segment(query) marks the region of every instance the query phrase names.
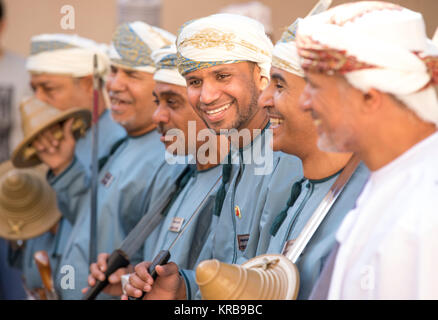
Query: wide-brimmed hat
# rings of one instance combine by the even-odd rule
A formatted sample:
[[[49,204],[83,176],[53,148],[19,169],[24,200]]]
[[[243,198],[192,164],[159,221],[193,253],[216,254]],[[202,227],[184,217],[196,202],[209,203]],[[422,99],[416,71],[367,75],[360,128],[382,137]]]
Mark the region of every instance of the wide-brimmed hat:
[[[299,283],[299,275],[297,267],[288,259],[285,256],[277,254],[266,254],[255,257],[241,265],[223,263],[215,259],[201,262],[196,269],[196,281],[199,287],[203,299],[208,300],[289,300],[296,299],[298,293]]]
[[[90,126],[91,122],[91,111],[84,108],[73,108],[66,110],[60,110],[34,97],[26,98],[20,105],[20,110],[24,140],[16,147],[12,154],[11,161],[15,167],[20,168],[30,167],[42,163],[38,157],[35,148],[31,145],[40,133],[56,124],[61,124],[68,119],[75,118],[72,129],[74,135],[76,139],[84,135],[86,131]],[[62,130],[54,132],[55,138],[61,140],[63,136]]]
[[[9,160],[0,164],[0,237],[11,240],[24,240],[38,236],[49,230],[60,219],[61,215],[57,207],[56,196],[55,192],[47,182],[46,177],[48,167],[43,164],[30,168],[23,169],[15,168]]]

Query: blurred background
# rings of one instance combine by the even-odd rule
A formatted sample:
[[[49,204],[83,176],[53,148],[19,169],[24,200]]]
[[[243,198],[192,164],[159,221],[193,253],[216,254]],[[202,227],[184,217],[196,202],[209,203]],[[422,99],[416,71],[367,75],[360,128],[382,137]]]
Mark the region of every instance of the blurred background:
[[[109,42],[113,31],[118,23],[125,21],[142,20],[150,24],[161,27],[175,34],[181,24],[189,20],[218,12],[225,9],[228,11],[230,5],[242,4],[252,2],[247,0],[143,0],[4,0],[6,8],[6,14],[7,24],[2,39],[3,46],[24,56],[28,55],[30,37],[42,33],[74,33],[102,42]],[[316,4],[317,0],[260,0],[258,4],[242,9],[237,9],[242,13],[246,11],[265,24],[274,41],[279,39],[283,30],[298,17],[303,17]],[[438,0],[393,0],[393,2],[422,13],[426,21],[428,36],[432,37],[438,25]],[[74,29],[62,29],[61,19],[70,13],[69,8],[74,8]],[[346,0],[334,0],[332,6],[351,1]],[[64,8],[64,14],[60,10],[65,6],[71,6]]]

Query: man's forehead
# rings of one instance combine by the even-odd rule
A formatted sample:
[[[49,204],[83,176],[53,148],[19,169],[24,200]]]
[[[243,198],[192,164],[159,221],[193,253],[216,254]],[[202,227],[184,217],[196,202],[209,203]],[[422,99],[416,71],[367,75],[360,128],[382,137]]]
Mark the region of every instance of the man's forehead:
[[[210,74],[215,74],[223,72],[240,71],[247,69],[250,70],[248,67],[249,65],[253,65],[253,63],[245,61],[243,62],[232,63],[226,64],[222,64],[204,68],[196,70],[186,74],[185,77],[187,79],[201,77],[206,76]]]
[[[70,75],[51,74],[47,73],[42,73],[36,74],[38,73],[31,73],[31,83],[35,84],[40,83],[64,82],[69,81],[73,81],[74,77]]]
[[[185,98],[187,97],[187,91],[186,87],[168,83],[160,82],[156,81],[154,91],[157,95],[162,96],[167,96],[176,95]]]

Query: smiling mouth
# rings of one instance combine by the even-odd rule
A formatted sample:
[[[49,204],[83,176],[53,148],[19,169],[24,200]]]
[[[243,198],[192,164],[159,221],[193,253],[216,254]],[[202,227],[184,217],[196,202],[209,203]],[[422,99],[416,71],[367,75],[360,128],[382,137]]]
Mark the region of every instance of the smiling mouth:
[[[284,121],[284,118],[278,117],[280,116],[269,115],[270,123],[270,127],[271,129],[275,129],[279,127]]]
[[[123,111],[122,109],[124,105],[131,105],[132,103],[132,101],[125,100],[114,97],[112,97],[110,98],[111,104],[111,110],[116,113],[119,113]]]
[[[204,112],[208,115],[216,115],[228,109],[232,104],[233,103],[229,103],[225,105],[223,105],[223,106],[216,109],[210,110],[205,110]]]

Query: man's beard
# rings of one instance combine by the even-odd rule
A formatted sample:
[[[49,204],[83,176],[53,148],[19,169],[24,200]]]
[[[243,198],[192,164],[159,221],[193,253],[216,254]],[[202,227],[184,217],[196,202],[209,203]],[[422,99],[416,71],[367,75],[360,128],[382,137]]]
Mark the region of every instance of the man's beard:
[[[348,137],[352,137],[353,132],[345,128],[342,132],[338,132],[334,134],[330,135],[324,132],[318,137],[318,143],[317,141],[318,148],[322,151],[330,153],[341,153],[350,152],[354,150],[348,150],[347,145],[347,141]]]
[[[253,81],[250,88],[251,94],[251,100],[247,109],[238,108],[237,101],[235,98],[234,101],[237,111],[237,119],[228,127],[230,128],[225,128],[215,129],[208,125],[207,121],[203,120],[207,127],[211,129],[219,136],[221,129],[230,130],[235,129],[240,130],[245,128],[247,123],[254,117],[258,110],[258,101],[259,93],[256,87]]]

